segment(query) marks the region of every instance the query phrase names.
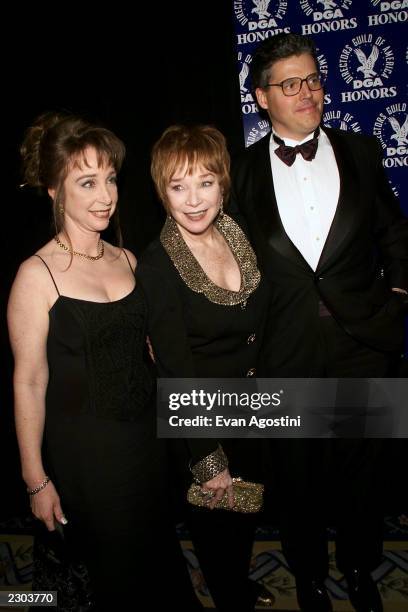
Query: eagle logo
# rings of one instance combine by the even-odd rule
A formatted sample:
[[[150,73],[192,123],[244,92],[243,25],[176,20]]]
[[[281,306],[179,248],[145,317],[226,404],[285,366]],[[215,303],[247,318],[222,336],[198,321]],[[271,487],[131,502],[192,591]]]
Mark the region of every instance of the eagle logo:
[[[377,73],[374,69],[374,67],[379,55],[379,48],[375,45],[373,45],[371,53],[368,59],[365,54],[362,50],[358,48],[354,50],[357,57],[361,65],[357,68],[357,72],[363,72],[365,78],[374,77]]]
[[[394,132],[390,138],[396,140],[398,146],[408,145],[408,140],[407,136],[408,130],[408,115],[407,113],[404,124],[401,126],[396,118],[392,116],[388,118]]]
[[[318,4],[322,4],[324,9],[324,10],[328,10],[332,9],[337,8],[337,3],[332,0],[317,0]]]
[[[251,10],[251,13],[255,13],[258,15],[258,19],[266,19],[271,15],[268,11],[270,0],[253,0],[253,2],[255,6],[256,7]]]

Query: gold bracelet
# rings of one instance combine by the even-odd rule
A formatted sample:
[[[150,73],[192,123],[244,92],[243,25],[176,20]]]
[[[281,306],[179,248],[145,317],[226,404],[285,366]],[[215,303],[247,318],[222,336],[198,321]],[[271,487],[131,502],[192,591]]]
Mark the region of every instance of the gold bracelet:
[[[42,482],[36,488],[29,490],[31,489],[27,489],[27,492],[29,496],[32,496],[36,494],[42,490],[46,487],[50,480],[50,479],[47,475]]]
[[[201,483],[207,482],[223,471],[228,467],[228,460],[220,444],[217,449],[207,456],[191,467],[191,470],[196,480]]]

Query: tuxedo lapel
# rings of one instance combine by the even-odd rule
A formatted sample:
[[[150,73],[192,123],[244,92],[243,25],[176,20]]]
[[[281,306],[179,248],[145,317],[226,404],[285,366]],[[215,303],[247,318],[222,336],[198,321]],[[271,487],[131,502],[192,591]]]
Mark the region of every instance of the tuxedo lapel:
[[[254,150],[252,185],[253,200],[256,217],[255,221],[258,229],[263,235],[264,240],[271,247],[277,251],[285,258],[290,260],[304,268],[310,272],[311,268],[286,233],[279,214],[273,180],[271,166],[269,148],[270,138],[270,134],[253,146]]]
[[[338,251],[356,222],[357,201],[359,192],[358,179],[358,174],[351,153],[350,146],[347,142],[347,137],[343,134],[339,134],[335,131],[324,129],[327,135],[333,148],[338,168],[340,183],[339,199],[331,227],[318,263],[316,273],[321,272],[330,262],[333,257],[335,257]]]

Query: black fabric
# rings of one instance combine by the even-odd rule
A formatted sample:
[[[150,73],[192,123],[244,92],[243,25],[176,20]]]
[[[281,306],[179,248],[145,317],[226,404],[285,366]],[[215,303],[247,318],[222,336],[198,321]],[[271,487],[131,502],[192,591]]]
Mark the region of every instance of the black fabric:
[[[44,451],[48,471],[60,495],[62,507],[70,524],[65,537],[78,549],[88,568],[98,610],[114,610],[131,604],[145,606],[150,605],[158,579],[166,591],[168,600],[181,609],[195,609],[194,596],[173,526],[168,503],[165,448],[155,435],[154,378],[146,352],[146,303],[141,288],[136,288],[121,300],[107,303],[92,302],[60,296],[51,309],[48,342],[49,381],[47,394]]]
[[[189,510],[187,522],[196,554],[203,572],[206,582],[216,606],[218,612],[248,612],[253,610],[256,597],[252,583],[248,577],[256,524],[258,519],[257,515],[246,515],[220,510],[214,511],[193,507]]]
[[[372,571],[380,564],[382,549],[382,520],[386,490],[384,485],[385,471],[385,441],[380,439],[356,439],[295,440],[278,439],[270,446],[271,458],[271,471],[276,488],[280,493],[280,528],[283,551],[295,575],[324,581],[328,570],[327,542],[328,536],[326,526],[336,527],[336,560],[338,568],[343,572],[355,567]],[[321,321],[321,342],[324,355],[316,376],[340,378],[367,377],[383,377],[389,375],[391,362],[387,354],[366,348],[347,335],[331,317]],[[302,513],[297,512],[301,504]]]
[[[372,377],[393,375],[392,367],[403,348],[405,299],[391,291],[392,287],[408,288],[408,220],[403,217],[382,166],[380,146],[375,138],[325,128],[336,158],[340,181],[340,192],[335,215],[316,270],[312,270],[285,232],[278,210],[270,161],[270,135],[257,142],[233,163],[231,208],[234,214],[237,208],[245,219],[250,237],[263,272],[269,281],[272,294],[259,375],[264,376],[289,377]],[[280,505],[282,542],[293,572],[323,579],[328,574],[326,527],[332,517],[337,526],[337,556],[340,567],[344,569],[354,562],[371,568],[378,563],[381,550],[381,529],[384,489],[380,489],[384,443],[374,440],[280,440],[271,445],[270,479]],[[333,316],[319,317],[321,301]],[[333,518],[327,510],[334,507],[340,510]],[[333,498],[329,487],[340,487]]]
[[[319,302],[322,301],[347,333],[363,344],[377,350],[391,353],[403,349],[405,298],[390,291],[391,287],[408,288],[408,219],[404,218],[386,177],[381,162],[380,148],[375,138],[325,128],[336,158],[340,180],[340,192],[335,215],[316,270],[312,270],[285,232],[278,210],[272,176],[269,152],[269,135],[248,148],[242,156],[234,160],[232,171],[232,191],[230,209],[235,215],[237,208],[246,221],[249,237],[257,255],[260,266],[270,284],[272,295],[263,361],[274,376],[314,376],[317,358],[316,339],[319,335]]]
[[[249,369],[257,366],[260,343],[263,332],[269,297],[269,293],[264,280],[247,300],[246,307],[214,304],[203,295],[194,292],[184,283],[160,242],[156,240],[141,257],[136,273],[147,295],[149,314],[148,332],[154,348],[159,374],[163,376],[192,377],[245,377]],[[209,454],[221,443],[228,457],[231,474],[255,481],[263,481],[263,447],[260,440],[195,440],[169,440],[169,457],[174,474],[173,481],[178,495],[177,504],[180,515],[186,520],[204,577],[219,612],[248,612],[253,609],[256,597],[248,579],[249,566],[256,518],[220,510],[197,509],[186,503],[186,491],[192,480],[188,467],[190,460],[194,462]],[[171,345],[177,368],[170,370],[166,362],[166,352]],[[248,338],[255,333],[256,342],[248,342]]]
[[[233,378],[245,377],[250,369],[257,367],[258,357],[266,319],[269,295],[266,283],[262,280],[259,286],[249,298],[244,309],[240,305],[226,306],[213,303],[202,294],[194,292],[184,283],[160,242],[156,239],[140,258],[136,274],[147,296],[149,313],[148,330],[153,346],[159,375],[163,377]],[[218,442],[210,439],[204,440],[190,440],[190,448],[194,463],[216,449]],[[253,343],[247,340],[253,333],[257,337]],[[248,459],[246,470],[251,463]],[[173,357],[169,361],[169,352]],[[232,441],[223,441],[228,445]]]

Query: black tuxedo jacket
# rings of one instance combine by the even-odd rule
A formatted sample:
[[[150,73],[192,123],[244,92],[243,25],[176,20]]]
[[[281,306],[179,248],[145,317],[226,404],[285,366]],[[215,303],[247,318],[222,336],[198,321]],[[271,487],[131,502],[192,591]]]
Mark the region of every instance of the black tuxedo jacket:
[[[266,369],[263,375],[288,376],[313,376],[313,366],[319,327],[319,301],[323,302],[345,331],[367,346],[384,352],[401,350],[403,343],[403,318],[405,299],[391,291],[391,287],[408,288],[408,219],[404,218],[382,167],[380,146],[376,138],[332,129],[325,129],[334,150],[340,177],[340,192],[336,212],[316,270],[312,269],[286,234],[278,212],[271,169],[269,149],[270,133],[252,146],[233,162],[232,173],[231,208],[243,216],[260,265],[270,282],[272,293],[272,300],[265,346]]]

